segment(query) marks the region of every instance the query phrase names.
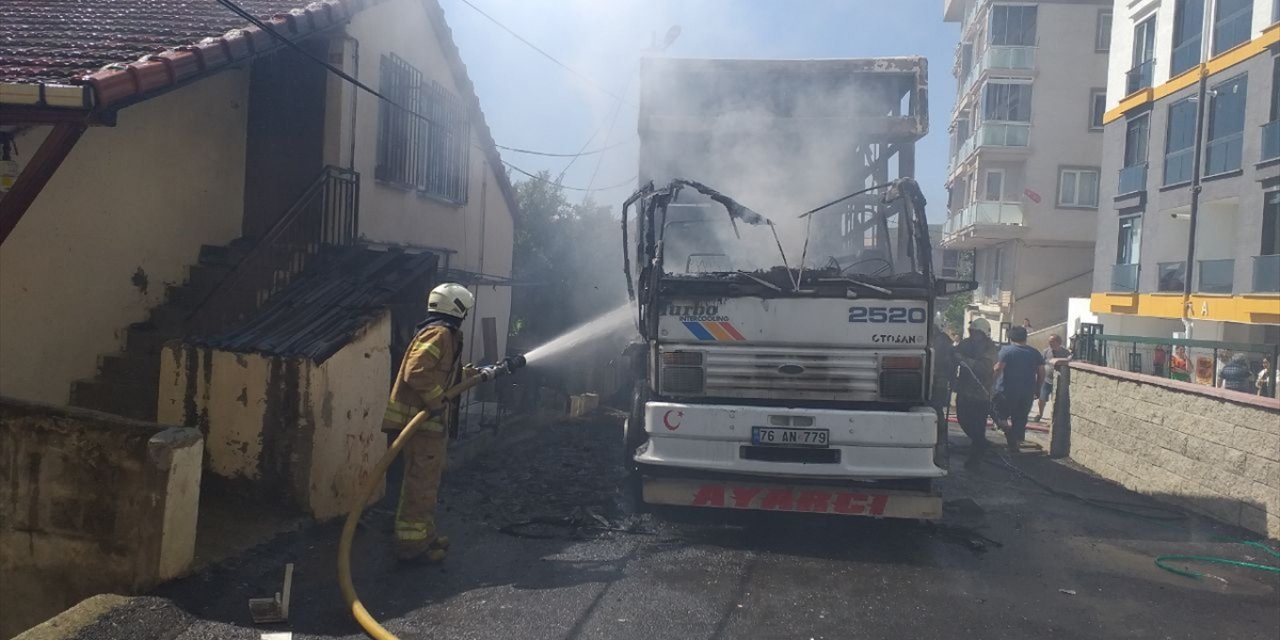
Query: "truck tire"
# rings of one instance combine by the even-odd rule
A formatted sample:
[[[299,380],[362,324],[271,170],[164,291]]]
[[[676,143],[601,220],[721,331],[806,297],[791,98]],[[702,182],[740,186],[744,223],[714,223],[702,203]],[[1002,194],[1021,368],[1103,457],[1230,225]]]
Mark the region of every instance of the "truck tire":
[[[648,390],[645,381],[638,381],[633,385],[632,404],[628,418],[625,423],[623,438],[624,442],[623,463],[629,474],[639,467],[634,459],[636,450],[647,441],[648,437],[644,427],[644,407],[648,399]]]

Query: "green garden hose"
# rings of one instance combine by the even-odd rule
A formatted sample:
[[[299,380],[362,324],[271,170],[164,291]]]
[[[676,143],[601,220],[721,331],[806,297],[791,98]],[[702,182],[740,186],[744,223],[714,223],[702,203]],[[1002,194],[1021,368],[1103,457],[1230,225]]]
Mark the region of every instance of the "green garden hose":
[[[1274,573],[1280,573],[1280,566],[1276,566],[1217,557],[1211,556],[1187,555],[1166,555],[1155,558],[1154,562],[1157,567],[1169,572],[1199,580],[1204,574],[1190,569],[1173,567],[1165,563],[1173,561],[1212,563],[1266,571]],[[1275,558],[1280,558],[1280,553],[1261,542],[1228,538],[1222,539],[1258,548]]]

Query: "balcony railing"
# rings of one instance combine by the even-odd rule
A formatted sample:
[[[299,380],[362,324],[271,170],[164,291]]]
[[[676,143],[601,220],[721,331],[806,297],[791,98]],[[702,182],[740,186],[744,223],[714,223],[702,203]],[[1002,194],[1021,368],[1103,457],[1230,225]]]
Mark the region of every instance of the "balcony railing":
[[[955,234],[971,227],[986,225],[996,225],[1019,226],[1024,224],[1024,214],[1020,203],[990,202],[974,202],[957,213],[953,213],[944,224],[944,237]]]
[[[1157,291],[1164,292],[1183,292],[1185,288],[1185,262],[1163,262],[1157,264],[1158,274]]]
[[[1142,89],[1151,87],[1153,83],[1154,60],[1146,60],[1133,68],[1126,73],[1126,95],[1134,93]]]
[[[1174,48],[1171,59],[1171,63],[1170,76],[1176,76],[1188,70],[1200,62],[1201,46],[1199,34],[1196,35]]]
[[[1118,185],[1118,194],[1122,195],[1134,193],[1145,190],[1147,183],[1147,173],[1148,165],[1144,163],[1142,164],[1121,168],[1119,172]]]
[[[985,123],[976,131],[977,145],[984,146],[1025,147],[1029,145],[1029,139],[1030,123]]]
[[[1206,147],[1205,174],[1209,176],[1230,172],[1240,169],[1242,156],[1243,132],[1221,136],[1216,139],[1209,141]]]
[[[1163,184],[1166,186],[1185,183],[1191,181],[1194,164],[1194,147],[1187,148],[1169,152],[1165,154]]]
[[[1139,264],[1118,264],[1113,266],[1112,274],[1111,291],[1120,292],[1133,292],[1137,290],[1139,268]]]
[[[1222,293],[1229,294],[1233,292],[1234,266],[1234,259],[1199,260],[1198,286],[1197,291],[1203,293]]]
[[[992,45],[986,49],[982,58],[982,69],[1008,69],[1031,70],[1035,68],[1037,47],[1028,46]]]
[[[1213,55],[1217,55],[1241,43],[1248,41],[1250,37],[1252,18],[1252,11],[1247,7],[1216,22],[1213,28]]]
[[[1264,255],[1253,257],[1253,292],[1280,292],[1280,255]]]
[[[1270,160],[1274,160],[1280,158],[1280,119],[1263,125],[1262,130],[1262,146],[1261,161],[1265,162]]]

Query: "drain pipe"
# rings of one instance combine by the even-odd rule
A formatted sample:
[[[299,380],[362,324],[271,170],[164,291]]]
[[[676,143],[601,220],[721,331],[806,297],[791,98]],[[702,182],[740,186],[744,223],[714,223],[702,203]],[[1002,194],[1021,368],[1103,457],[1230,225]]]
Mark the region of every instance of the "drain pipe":
[[[1184,285],[1182,309],[1182,320],[1186,339],[1191,339],[1194,324],[1191,318],[1191,297],[1193,289],[1195,246],[1200,198],[1202,187],[1201,182],[1202,174],[1201,165],[1203,150],[1203,143],[1206,102],[1208,96],[1207,81],[1207,71],[1202,63],[1199,72],[1194,149],[1193,154],[1193,166],[1186,261],[1184,271]]]
[[[350,87],[352,91],[350,122],[349,158],[348,169],[354,172],[355,168],[356,135],[357,119],[357,108],[359,93],[354,87]],[[345,33],[343,41],[353,43],[352,66],[353,71],[352,75],[355,80],[359,82],[360,60],[360,41],[353,36]]]

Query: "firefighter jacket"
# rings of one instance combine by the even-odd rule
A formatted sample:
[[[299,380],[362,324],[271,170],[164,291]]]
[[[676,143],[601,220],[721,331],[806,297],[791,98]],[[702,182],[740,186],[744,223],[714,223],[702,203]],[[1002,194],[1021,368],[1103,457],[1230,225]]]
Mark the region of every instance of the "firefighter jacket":
[[[394,382],[383,420],[383,431],[398,432],[420,411],[426,409],[433,413],[420,429],[443,432],[451,422],[456,409],[455,405],[444,400],[443,393],[461,380],[460,358],[463,344],[461,330],[440,322],[431,322],[420,328],[407,349]]]
[[[957,396],[974,399],[991,399],[994,382],[994,367],[997,357],[997,349],[995,343],[985,336],[981,338],[970,336],[960,341],[953,352],[957,373],[956,380],[953,386]]]

